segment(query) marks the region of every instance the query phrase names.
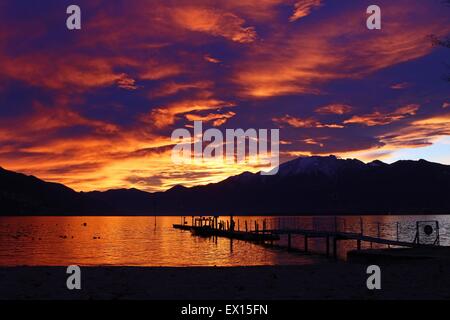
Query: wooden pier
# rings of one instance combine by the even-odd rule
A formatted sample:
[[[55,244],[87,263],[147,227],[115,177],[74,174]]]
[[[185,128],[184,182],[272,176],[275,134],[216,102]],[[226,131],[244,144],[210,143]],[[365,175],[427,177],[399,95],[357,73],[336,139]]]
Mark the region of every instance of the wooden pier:
[[[211,236],[222,237],[233,239],[248,241],[256,242],[273,241],[280,240],[280,237],[278,235],[270,233],[254,232],[236,231],[215,229],[207,226],[191,226],[176,224],[172,225],[176,229],[187,230],[191,231],[194,235],[207,237]]]
[[[182,223],[173,225],[174,229],[187,230],[191,231],[194,235],[208,237],[214,236],[240,240],[256,242],[275,241],[280,240],[280,238],[277,234],[263,230],[259,230],[257,224],[255,224],[255,231],[249,231],[246,223],[246,231],[240,231],[239,221],[236,231],[236,226],[232,216],[230,216],[230,221],[219,221],[217,216],[214,217],[200,217],[198,218],[192,217],[192,224],[190,225],[186,222],[186,218],[182,216]]]
[[[267,228],[265,220],[263,223],[263,228],[259,229],[259,224],[255,221],[253,230],[249,230],[247,221],[245,221],[245,231],[241,231],[238,223],[238,230],[235,230],[235,224],[232,215],[230,221],[218,221],[218,217],[202,217],[198,218],[192,217],[192,224],[190,225],[186,222],[186,218],[182,216],[182,223],[173,225],[174,229],[189,230],[195,235],[208,237],[213,236],[248,241],[264,243],[268,242],[272,244],[275,241],[281,240],[281,236],[287,236],[287,249],[292,251],[292,236],[302,236],[304,240],[303,243],[304,247],[302,251],[308,254],[309,250],[309,239],[314,238],[321,238],[325,240],[326,248],[326,256],[337,258],[338,245],[338,241],[352,240],[356,241],[357,250],[361,250],[362,242],[373,244],[379,244],[395,247],[415,248],[435,246],[428,244],[422,244],[418,241],[408,242],[399,240],[397,223],[397,240],[382,238],[380,232],[380,228],[378,224],[378,236],[363,235],[363,226],[361,222],[361,233],[338,231],[325,231],[297,228],[299,227],[285,228]],[[436,243],[439,244],[439,235],[438,233]],[[437,224],[437,231],[439,229]]]
[[[379,238],[378,237],[368,236],[362,234],[345,232],[321,231],[296,229],[275,229],[266,231],[272,234],[283,235],[287,235],[288,239],[288,251],[292,248],[291,242],[292,235],[300,235],[304,237],[304,252],[309,252],[308,247],[308,240],[311,238],[321,238],[325,239],[326,247],[326,256],[330,256],[337,257],[337,245],[338,241],[347,240],[353,240],[357,241],[357,249],[361,250],[362,242],[374,243],[397,247],[407,247],[411,248],[428,246],[430,245],[424,245],[412,242],[407,242],[395,240]]]

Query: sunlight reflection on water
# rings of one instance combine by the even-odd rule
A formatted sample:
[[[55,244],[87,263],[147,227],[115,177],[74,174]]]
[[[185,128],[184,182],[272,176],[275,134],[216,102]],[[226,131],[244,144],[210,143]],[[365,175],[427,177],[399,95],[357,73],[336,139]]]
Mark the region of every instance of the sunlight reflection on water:
[[[6,266],[29,265],[46,265],[50,266],[75,264],[80,265],[149,266],[239,266],[308,264],[326,260],[320,257],[289,253],[284,250],[277,250],[246,242],[221,238],[204,238],[192,236],[190,232],[173,229],[171,224],[180,223],[180,217],[133,217],[1,217],[0,222],[0,265]],[[450,245],[450,240],[447,233],[450,227],[450,216],[424,217],[381,216],[375,217],[363,216],[365,234],[377,235],[379,221],[381,236],[394,239],[396,235],[395,222],[400,221],[402,227],[401,236],[403,241],[412,241],[414,237],[414,222],[418,220],[439,220],[441,231],[441,245]],[[339,227],[351,232],[359,232],[360,224],[360,217],[321,218],[301,217],[235,217],[239,222],[239,227],[243,231],[245,219],[253,227],[256,220],[261,229],[264,219],[268,229],[277,225],[312,227],[316,223],[321,228],[330,228],[334,221],[339,221]],[[339,256],[344,257],[347,250],[355,248],[355,244],[350,241],[342,241],[339,248]],[[325,243],[319,239],[312,239],[309,246],[312,251],[323,252]],[[302,237],[294,237],[293,246],[303,247]],[[285,245],[287,239],[283,236],[279,244]]]

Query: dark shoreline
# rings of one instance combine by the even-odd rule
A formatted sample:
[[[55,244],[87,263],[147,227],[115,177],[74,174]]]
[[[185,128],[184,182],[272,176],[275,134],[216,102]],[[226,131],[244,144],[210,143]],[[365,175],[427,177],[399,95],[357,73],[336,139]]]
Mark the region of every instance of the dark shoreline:
[[[186,268],[156,267],[82,267],[82,291],[69,291],[66,287],[66,267],[0,267],[0,300],[174,300],[249,300],[253,299],[274,300],[381,300],[450,299],[450,267],[446,260],[433,259],[424,261],[411,261],[407,263],[380,264],[382,272],[382,290],[369,291],[366,286],[367,275],[366,270],[369,264],[334,262],[300,266],[225,267],[190,267]]]

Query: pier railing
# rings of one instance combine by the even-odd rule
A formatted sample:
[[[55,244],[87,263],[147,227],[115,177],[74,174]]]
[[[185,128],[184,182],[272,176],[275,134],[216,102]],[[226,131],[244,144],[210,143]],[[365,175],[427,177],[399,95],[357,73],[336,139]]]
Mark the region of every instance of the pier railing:
[[[299,230],[306,230],[319,232],[340,233],[357,234],[366,236],[401,242],[412,242],[417,241],[417,234],[421,232],[420,226],[417,225],[418,221],[393,221],[387,222],[377,221],[373,218],[361,217],[315,217],[311,218],[303,217],[266,217],[251,218],[239,217],[236,222],[237,230],[249,232],[275,232],[278,230],[292,231]],[[435,221],[423,221],[432,227],[432,233],[424,237],[419,238],[420,243],[425,244],[439,244],[439,224]]]

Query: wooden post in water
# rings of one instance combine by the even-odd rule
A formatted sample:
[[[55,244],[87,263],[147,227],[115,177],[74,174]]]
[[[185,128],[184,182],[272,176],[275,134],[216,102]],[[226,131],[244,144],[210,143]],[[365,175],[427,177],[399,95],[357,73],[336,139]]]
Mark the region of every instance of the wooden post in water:
[[[399,240],[399,222],[397,222],[396,225],[396,232],[397,238],[396,236],[398,242]]]
[[[240,220],[238,218],[238,231],[240,231]]]
[[[381,237],[380,222],[377,223],[377,228],[378,238],[382,238]]]
[[[288,251],[292,250],[291,249],[291,233],[288,233]]]
[[[258,232],[258,225],[256,219],[254,223],[255,227],[255,232]]]
[[[248,232],[248,227],[247,220],[245,220],[245,232]]]
[[[230,230],[230,227],[228,219],[227,222],[227,230]]]
[[[329,257],[330,255],[330,238],[327,234],[326,239],[326,256]]]
[[[336,260],[337,256],[337,239],[335,236],[333,239],[333,256]]]

